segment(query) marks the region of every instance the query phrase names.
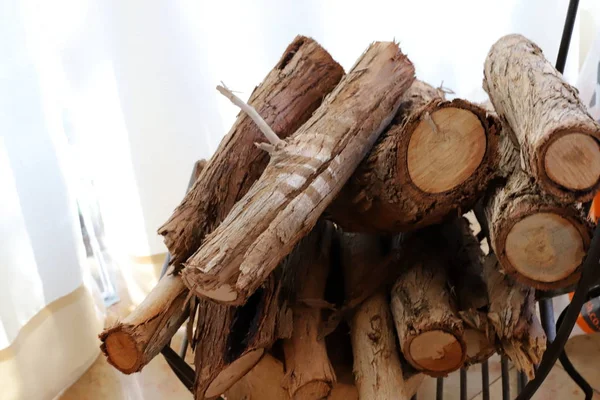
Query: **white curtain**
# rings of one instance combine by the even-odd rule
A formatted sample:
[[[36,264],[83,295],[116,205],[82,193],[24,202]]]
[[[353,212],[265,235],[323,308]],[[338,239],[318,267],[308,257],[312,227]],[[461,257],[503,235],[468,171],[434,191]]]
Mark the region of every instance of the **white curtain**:
[[[82,177],[92,179],[95,199],[100,204],[110,248],[129,255],[146,256],[167,251],[155,231],[180,201],[194,161],[210,157],[238,112],[227,100],[219,97],[213,87],[221,80],[247,98],[296,34],[311,36],[321,43],[347,71],[372,40],[396,40],[414,63],[420,79],[452,89],[457,95],[477,102],[486,99],[481,86],[484,59],[491,45],[503,34],[520,32],[537,42],[551,61],[556,60],[568,0],[352,1],[335,0],[279,1],[127,0],[3,0],[0,9],[0,349],[9,345],[27,322],[43,307],[81,286],[86,273],[81,271],[82,248],[75,199],[82,191]],[[575,29],[565,77],[573,83],[577,78],[579,35]]]

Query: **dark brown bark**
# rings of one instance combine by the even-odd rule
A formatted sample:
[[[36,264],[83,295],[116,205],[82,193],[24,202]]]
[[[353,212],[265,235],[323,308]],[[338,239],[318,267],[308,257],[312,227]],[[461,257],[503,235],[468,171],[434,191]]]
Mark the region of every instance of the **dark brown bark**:
[[[354,67],[307,122],[288,140],[272,149],[270,162],[262,175],[243,198],[239,200],[225,219],[186,263],[182,276],[186,286],[196,294],[230,304],[243,304],[300,239],[310,231],[325,209],[330,204],[396,112],[402,95],[414,80],[414,67],[394,43],[379,42],[371,45]]]
[[[169,219],[159,230],[173,258],[173,263],[177,268],[200,247],[206,235],[213,231],[225,218],[235,203],[243,197],[262,173],[269,160],[268,155],[255,146],[255,142],[265,142],[264,136],[248,116],[241,113],[204,170],[203,174]],[[343,70],[320,45],[310,38],[299,36],[288,47],[277,64],[264,80],[253,92],[248,103],[253,106],[279,137],[283,139],[291,135],[306,121],[319,106],[326,95],[333,89],[343,76]]]
[[[342,191],[327,211],[327,216],[347,231],[379,233],[394,233],[413,230],[441,222],[449,216],[457,216],[470,208],[486,189],[489,182],[497,176],[499,127],[497,119],[482,107],[463,100],[444,101],[442,92],[422,82],[416,80],[404,97],[398,113],[390,126],[382,135],[367,157],[362,162]],[[465,142],[473,148],[465,149]],[[432,122],[437,132],[432,131]],[[462,158],[461,148],[465,153]]]

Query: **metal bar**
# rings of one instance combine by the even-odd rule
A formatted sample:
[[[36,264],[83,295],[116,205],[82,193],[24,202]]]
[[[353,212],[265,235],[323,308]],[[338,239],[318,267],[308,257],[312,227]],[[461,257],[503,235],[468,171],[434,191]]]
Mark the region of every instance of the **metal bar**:
[[[442,377],[438,377],[436,383],[436,400],[443,400],[444,390],[444,378]]]
[[[527,383],[527,377],[524,372],[519,371],[518,373],[517,388],[518,393],[519,393],[523,390]]]
[[[467,400],[467,372],[465,368],[461,368],[460,371],[460,400]]]
[[[502,400],[510,400],[510,375],[509,370],[508,361],[506,357],[502,356],[501,361],[501,368],[502,390]]]
[[[540,315],[541,323],[543,328],[546,333],[547,338],[550,343],[553,342],[556,336],[556,327],[552,299],[543,299],[539,301]]]
[[[583,305],[587,299],[587,292],[590,286],[600,279],[600,268],[598,268],[600,257],[600,226],[596,226],[590,247],[582,266],[582,274],[571,302],[567,309],[561,325],[557,332],[554,341],[547,347],[534,379],[530,381],[519,395],[516,400],[525,400],[530,399],[540,386],[549,373],[563,349],[574,326]]]
[[[184,361],[186,356],[186,355],[188,347],[189,347],[188,344],[189,344],[188,337],[187,335],[184,335],[181,346],[179,354],[179,358],[180,356]]]
[[[575,22],[579,3],[579,0],[570,0],[568,8],[558,53],[556,65],[556,68],[559,72],[564,73],[564,68],[565,66]]]
[[[489,367],[488,360],[486,360],[481,364],[482,370],[482,400],[490,400],[490,392],[489,371]]]

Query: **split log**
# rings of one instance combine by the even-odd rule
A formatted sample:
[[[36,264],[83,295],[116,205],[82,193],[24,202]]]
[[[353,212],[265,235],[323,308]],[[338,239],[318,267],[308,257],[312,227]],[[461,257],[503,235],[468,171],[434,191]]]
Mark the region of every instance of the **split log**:
[[[392,317],[390,312],[387,297],[380,291],[368,299],[357,308],[352,318],[351,327],[352,346],[354,357],[354,370],[356,383],[360,399],[392,399],[407,400],[412,396],[406,392],[404,380],[396,343]]]
[[[398,113],[389,128],[382,135],[367,157],[360,165],[327,212],[329,217],[346,231],[392,233],[413,230],[438,223],[450,215],[459,215],[472,206],[486,189],[490,180],[497,175],[497,165],[499,125],[497,119],[480,106],[460,99],[445,101],[441,90],[416,80],[403,97]]]
[[[490,306],[488,314],[489,321],[493,326],[499,340],[501,349],[514,364],[519,371],[525,372],[530,380],[534,378],[534,366],[540,362],[546,347],[546,336],[538,319],[535,312],[535,289],[525,286],[513,281],[511,277],[501,274],[498,269],[498,262],[494,254],[489,254],[484,263],[484,278],[487,284]]]
[[[496,352],[495,333],[487,318],[489,303],[487,288],[483,278],[483,263],[484,255],[479,243],[473,234],[468,219],[461,217],[445,224],[441,227],[448,253],[449,266],[448,272],[453,291],[456,295],[460,316],[464,323],[464,329],[463,338],[467,347],[467,356],[465,362],[465,366],[483,362]]]
[[[241,113],[209,162],[200,180],[194,186],[176,209],[168,221],[157,232],[164,236],[165,243],[173,257],[173,263],[178,267],[200,247],[206,235],[212,232],[225,218],[236,202],[242,198],[262,173],[268,162],[268,155],[262,150],[256,148],[255,143],[264,141],[261,131],[247,115]],[[248,102],[282,139],[288,137],[307,121],[328,93],[332,91],[343,76],[343,70],[321,46],[310,38],[299,36],[288,46],[277,64],[264,80],[253,92]]]
[[[544,56],[541,49],[531,41],[520,35],[506,35],[493,45],[486,59],[484,70],[484,87],[500,117],[510,127],[511,135],[520,145],[524,168],[544,190],[564,202],[589,201],[600,187],[600,125],[593,120],[580,100],[576,89],[564,81],[563,77]]]
[[[253,368],[243,377],[228,390],[225,394],[227,400],[289,400],[290,396],[282,386],[284,378],[283,364],[278,360],[269,354],[265,354],[255,367]]]
[[[203,299],[197,299],[200,303],[196,317],[197,323],[192,342],[195,349],[195,357],[196,379],[194,391],[196,400],[216,399],[251,370],[277,339],[291,336],[292,323],[291,314],[286,304],[282,301],[281,288],[278,277],[272,276],[249,299],[245,305],[237,307],[219,304]]]
[[[238,201],[225,219],[186,263],[182,276],[187,287],[199,296],[210,297],[222,303],[243,304],[300,239],[309,232],[325,209],[329,205],[396,112],[402,95],[414,80],[414,67],[394,43],[381,42],[372,45],[308,121],[283,145],[274,146],[270,149],[271,161],[260,178],[242,199]]]
[[[407,361],[416,369],[431,376],[443,376],[461,367],[466,359],[466,345],[463,339],[463,321],[458,317],[455,301],[447,284],[447,258],[437,244],[438,227],[432,227],[419,233],[422,239],[420,247],[421,253],[418,258],[406,260],[407,268],[396,281],[391,293],[391,308],[402,352]]]
[[[590,243],[591,233],[591,226],[580,206],[562,204],[553,197],[542,192],[531,177],[519,170],[515,170],[503,187],[498,189],[486,202],[485,212],[490,238],[490,243],[500,262],[503,271],[526,285],[545,290],[568,287],[576,282],[580,276],[580,268]]]
[[[320,337],[323,322],[322,309],[319,304],[324,302],[324,293],[329,270],[331,243],[334,228],[332,224],[322,220],[315,227],[311,233],[299,243],[294,251],[286,261],[284,268],[291,270],[288,279],[295,298],[291,302],[293,317],[293,332],[291,338],[283,341],[283,348],[285,359],[285,380],[284,385],[288,390],[290,398],[299,400],[327,398],[336,380],[334,371],[328,357],[324,338]]]
[[[189,309],[186,304],[186,299],[188,291],[180,278],[172,275],[172,268],[160,280],[144,300],[132,313],[112,327],[103,331],[99,336],[102,343],[101,348],[109,363],[122,372],[127,374],[138,372],[154,358],[169,341],[189,315]],[[206,164],[206,160],[200,160],[195,163],[193,172],[188,185],[188,189],[195,183]]]

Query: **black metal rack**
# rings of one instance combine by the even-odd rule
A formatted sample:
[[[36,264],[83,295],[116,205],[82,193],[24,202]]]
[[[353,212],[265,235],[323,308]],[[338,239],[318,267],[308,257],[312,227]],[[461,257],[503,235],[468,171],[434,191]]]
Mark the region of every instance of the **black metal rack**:
[[[594,232],[590,247],[582,267],[582,274],[570,304],[561,314],[556,322],[552,305],[552,298],[563,293],[557,292],[538,292],[537,296],[539,303],[541,322],[548,339],[547,349],[536,371],[535,379],[528,382],[526,377],[523,373],[519,373],[517,383],[518,394],[515,400],[524,400],[531,399],[548,375],[558,358],[565,370],[583,391],[587,400],[591,400],[593,395],[593,389],[572,365],[564,351],[564,347],[575,324],[578,316],[584,303],[591,298],[600,296],[600,286],[596,286],[600,281],[600,224]],[[168,344],[161,352],[172,370],[184,385],[192,392],[196,373],[184,360],[188,347],[188,340],[185,336],[179,353],[175,352]],[[557,71],[564,72],[565,65],[578,8],[579,0],[570,0],[562,35],[556,65]],[[502,400],[510,400],[509,364],[506,357],[501,357]],[[482,396],[483,400],[490,400],[490,385],[488,361],[484,361],[481,368]],[[466,369],[462,368],[460,372],[460,400],[467,400],[467,376]],[[437,378],[436,389],[436,400],[443,400],[444,390],[444,378]],[[161,276],[165,274],[171,259],[169,253],[163,265]],[[488,236],[482,223],[482,233],[477,237],[483,240]],[[191,177],[188,189],[193,182]],[[417,399],[416,394],[413,399]]]

